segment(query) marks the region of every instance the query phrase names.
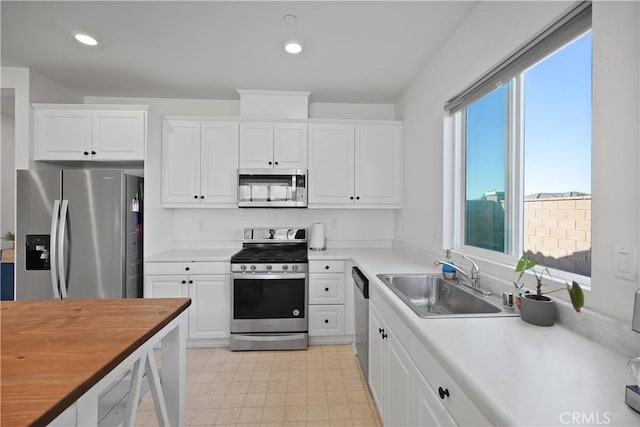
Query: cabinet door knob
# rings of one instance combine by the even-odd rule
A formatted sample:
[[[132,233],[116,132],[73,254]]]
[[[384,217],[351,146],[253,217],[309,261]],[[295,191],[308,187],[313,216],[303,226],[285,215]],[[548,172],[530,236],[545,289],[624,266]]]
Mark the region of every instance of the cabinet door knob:
[[[205,197],[206,196],[202,195],[201,194],[200,199],[204,199]]]
[[[188,271],[190,270],[190,267],[185,267],[185,270]]]
[[[198,196],[196,195],[194,195],[194,199],[198,199]]]
[[[87,156],[88,154],[89,156],[89,152],[85,151],[84,150],[83,155]]]
[[[445,397],[449,397],[450,396],[449,391],[448,389],[444,389],[441,387],[439,387],[438,390],[439,395],[442,400],[444,400]]]
[[[275,165],[278,165],[278,161],[275,161]]]
[[[356,200],[360,200],[360,197],[358,196],[357,195]]]
[[[352,196],[350,196],[350,200],[354,200],[354,197]]]
[[[328,286],[327,288],[326,286],[325,291],[328,292],[329,290]]]
[[[269,161],[268,164],[271,165],[272,165],[272,161]]]
[[[379,334],[380,334],[384,333],[384,329],[383,328],[379,328]]]
[[[383,340],[387,338],[388,336],[387,334],[383,332],[382,334],[382,338]]]
[[[327,320],[326,318],[324,321],[325,324],[328,324],[329,322],[328,318]]]
[[[192,284],[193,282],[193,280],[189,280],[189,282],[187,283]]]
[[[93,155],[97,154],[96,151],[91,151],[92,156]]]
[[[186,280],[182,280],[181,283],[184,284],[186,283]]]
[[[326,270],[330,269],[330,267],[331,266],[327,265],[325,267]]]

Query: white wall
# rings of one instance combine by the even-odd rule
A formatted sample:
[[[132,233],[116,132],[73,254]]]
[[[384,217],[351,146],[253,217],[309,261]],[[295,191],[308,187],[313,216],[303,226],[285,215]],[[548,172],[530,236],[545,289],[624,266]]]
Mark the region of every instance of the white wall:
[[[404,120],[405,174],[404,209],[396,214],[395,237],[400,244],[420,249],[433,256],[441,256],[443,247],[443,163],[450,161],[451,143],[443,133],[443,106],[446,100],[468,85],[564,11],[571,3],[563,2],[481,2],[406,90],[396,105],[396,118]],[[613,245],[639,247],[639,154],[638,150],[640,110],[638,106],[640,47],[638,2],[594,2],[593,10],[594,84],[592,177],[593,201],[593,251],[592,290],[586,294],[586,304],[588,309],[625,322],[630,322],[632,311],[632,294],[639,282],[627,282],[614,277]],[[483,270],[509,281],[513,279],[512,270],[483,264]],[[447,152],[443,151],[443,141],[448,141]]]
[[[242,236],[242,227],[267,227],[274,226],[311,227],[312,223],[319,222],[324,223],[329,247],[339,247],[368,246],[379,247],[390,246],[393,238],[393,211],[387,210],[286,209],[255,209],[175,209],[173,215],[172,239],[175,248],[231,246],[239,246]]]

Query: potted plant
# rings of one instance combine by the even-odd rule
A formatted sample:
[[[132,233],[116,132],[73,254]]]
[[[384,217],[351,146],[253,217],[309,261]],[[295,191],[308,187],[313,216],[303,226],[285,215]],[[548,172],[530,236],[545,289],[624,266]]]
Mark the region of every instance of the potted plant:
[[[12,242],[12,248],[14,244],[15,246],[15,236],[11,231],[7,231],[2,238],[2,240],[4,240],[8,242]]]
[[[556,309],[554,301],[545,295],[560,291],[566,288],[572,304],[577,313],[580,311],[584,304],[584,294],[579,284],[574,280],[571,285],[567,282],[565,287],[561,287],[547,292],[542,292],[542,286],[547,286],[543,282],[545,273],[550,279],[554,279],[547,267],[540,270],[536,269],[538,261],[522,256],[516,265],[515,272],[519,274],[517,281],[513,282],[519,293],[519,304],[522,320],[528,323],[541,326],[553,326],[556,318]],[[524,284],[522,280],[524,273],[529,270],[534,274],[537,283],[535,295],[531,293],[527,290],[524,290]]]

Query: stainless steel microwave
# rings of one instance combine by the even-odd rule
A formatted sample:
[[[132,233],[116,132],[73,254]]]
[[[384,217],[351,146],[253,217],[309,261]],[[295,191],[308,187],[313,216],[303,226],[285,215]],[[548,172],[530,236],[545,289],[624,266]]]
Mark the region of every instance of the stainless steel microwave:
[[[307,207],[307,178],[305,169],[238,169],[238,207]]]

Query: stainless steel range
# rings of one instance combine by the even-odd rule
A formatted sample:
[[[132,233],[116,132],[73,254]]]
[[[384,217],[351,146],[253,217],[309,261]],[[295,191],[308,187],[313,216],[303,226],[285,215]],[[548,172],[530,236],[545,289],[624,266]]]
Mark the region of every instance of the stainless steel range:
[[[281,350],[306,349],[308,344],[308,277],[307,232],[306,228],[244,228],[243,249],[231,257],[232,282],[231,287],[231,303],[230,342],[231,350]]]

